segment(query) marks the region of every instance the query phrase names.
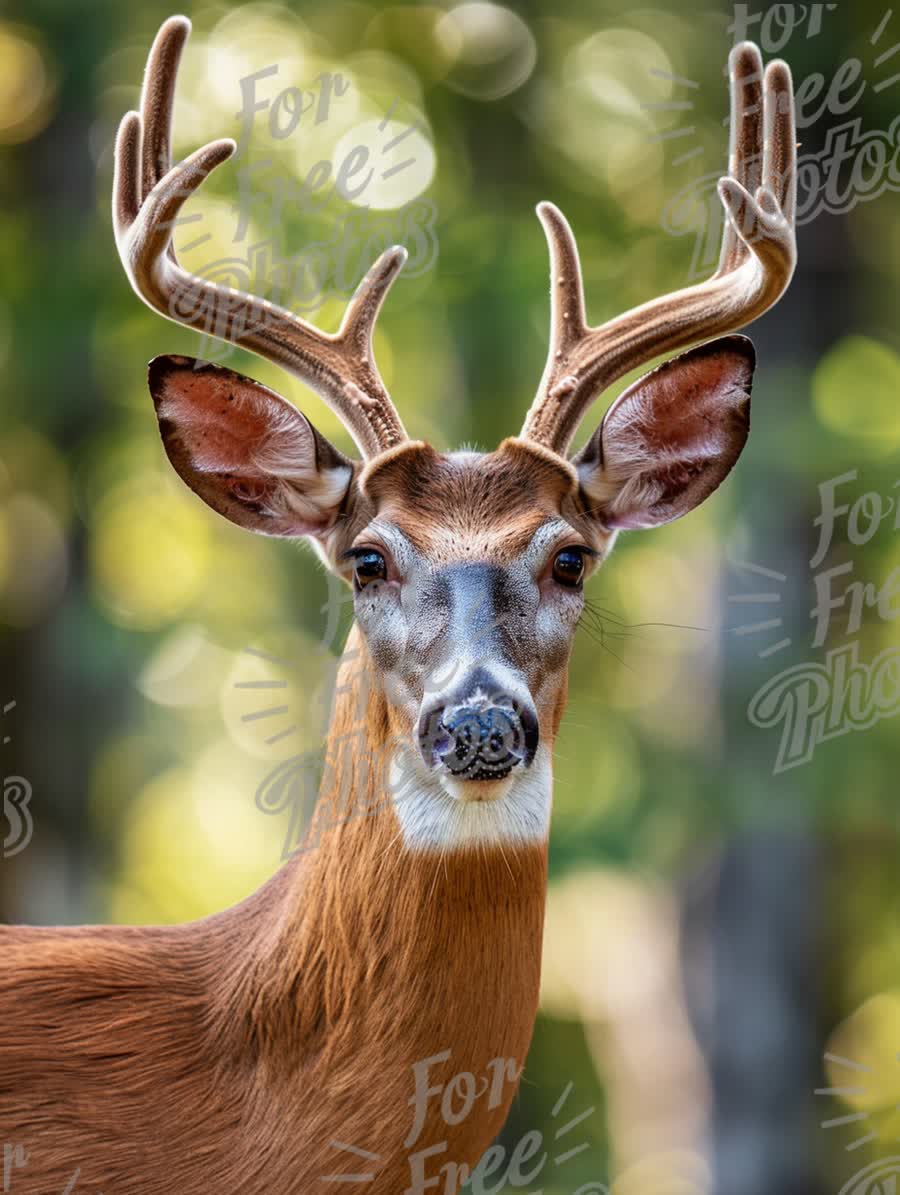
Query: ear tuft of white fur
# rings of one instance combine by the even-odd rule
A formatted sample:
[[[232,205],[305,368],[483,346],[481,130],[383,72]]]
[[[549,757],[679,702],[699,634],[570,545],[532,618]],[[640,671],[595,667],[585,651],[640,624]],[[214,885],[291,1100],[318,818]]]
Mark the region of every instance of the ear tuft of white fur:
[[[298,515],[303,522],[315,523],[322,520],[323,514],[340,506],[352,476],[351,466],[339,465],[322,469],[316,464],[316,448],[313,433],[305,419],[299,415],[300,427],[290,411],[278,410],[269,415],[269,430],[262,442],[251,450],[252,466],[275,481],[264,503],[272,517],[282,518]]]

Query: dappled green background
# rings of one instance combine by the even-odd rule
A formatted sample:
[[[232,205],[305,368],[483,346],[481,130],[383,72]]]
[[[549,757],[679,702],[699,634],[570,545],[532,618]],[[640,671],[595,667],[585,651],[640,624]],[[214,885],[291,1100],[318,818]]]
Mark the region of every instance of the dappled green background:
[[[552,1195],[615,1178],[614,1192],[835,1191],[866,1161],[890,1154],[900,1126],[900,918],[896,893],[898,736],[896,717],[821,744],[809,765],[773,776],[778,732],[751,726],[746,707],[761,684],[791,664],[824,659],[811,640],[819,485],[854,469],[840,496],[874,492],[896,503],[900,458],[897,192],[873,187],[847,213],[822,213],[800,230],[800,268],[788,296],[753,331],[759,354],[752,436],[737,471],[715,497],[685,520],[652,533],[625,535],[589,594],[596,608],[577,635],[569,707],[558,746],[544,1009],[507,1140],[535,1127],[553,1139],[555,1104],[571,1082],[565,1115],[595,1108],[579,1129],[590,1148],[541,1179]],[[169,5],[28,1],[0,14],[0,703],[18,703],[3,719],[3,769],[33,783],[34,841],[0,870],[0,913],[37,922],[185,920],[238,901],[278,867],[289,818],[260,813],[254,794],[279,762],[315,749],[347,614],[309,550],[246,535],[215,516],[183,487],[164,460],[146,387],[145,361],[162,351],[214,356],[283,392],[345,449],[349,439],[316,396],[255,357],[219,349],[143,308],[120,270],[108,217],[112,142],[119,116],[136,103],[145,53]],[[724,164],[729,9],[676,4],[383,5],[333,2],[183,6],[195,24],[180,76],[175,128],[179,156],[214,136],[240,135],[241,78],[277,62],[278,80],[258,84],[260,97],[339,73],[352,84],[324,121],[275,140],[259,115],[249,155],[275,164],[257,179],[247,240],[235,243],[237,162],[224,165],[185,209],[202,218],[177,233],[176,244],[213,236],[182,259],[196,271],[271,241],[285,257],[361,211],[336,194],[316,213],[286,201],[273,221],[279,182],[359,143],[359,126],[389,114],[396,132],[418,125],[414,165],[379,191],[380,226],[433,208],[434,262],[394,284],[376,335],[376,356],[411,434],[444,446],[491,446],[518,430],[543,368],[548,322],[546,248],[533,206],[548,197],[564,209],[579,236],[591,319],[598,321],[690,279],[700,205],[681,208],[674,236],[672,197]],[[784,50],[798,81],[858,56],[865,86],[852,112],[867,129],[888,130],[899,108],[886,51],[900,36],[900,16],[872,43],[887,10],[870,1],[824,15],[818,36],[797,28]],[[852,544],[841,520],[824,567],[853,561],[852,579],[881,587],[900,564],[900,537],[891,515],[864,544]],[[863,662],[898,642],[897,622],[869,607],[857,631],[836,611],[827,646],[857,641]],[[865,1094],[817,1098],[813,1088],[854,1086],[824,1052],[870,1067]],[[830,111],[799,130],[804,152],[823,148],[828,129],[849,118]],[[243,680],[288,680],[274,715]],[[742,1007],[740,994],[768,974],[782,1000]],[[336,328],[343,301],[334,294],[310,314],[325,328]],[[827,1131],[817,1122],[860,1112],[870,1119]],[[778,594],[766,605],[733,600],[760,591]],[[731,1142],[754,1142],[759,1170]],[[786,636],[792,645],[767,657],[758,654]],[[781,628],[739,630],[780,617]]]

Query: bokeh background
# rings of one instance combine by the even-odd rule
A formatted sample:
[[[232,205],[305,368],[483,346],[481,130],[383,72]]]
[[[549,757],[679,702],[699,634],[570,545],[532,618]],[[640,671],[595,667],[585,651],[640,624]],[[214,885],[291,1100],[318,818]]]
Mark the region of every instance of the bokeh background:
[[[306,314],[334,329],[346,291],[386,241],[409,244],[416,267],[394,285],[375,340],[380,367],[412,433],[442,446],[491,446],[519,428],[543,367],[548,327],[547,254],[533,206],[550,197],[566,211],[580,239],[590,317],[597,322],[700,274],[719,232],[706,183],[726,161],[726,58],[739,18],[805,82],[801,153],[841,159],[829,188],[821,177],[799,235],[800,267],[787,297],[752,330],[759,354],[750,443],[727,485],[689,518],[654,532],[626,534],[590,591],[593,610],[578,633],[557,764],[543,1005],[523,1086],[503,1138],[540,1129],[552,1151],[562,1093],[588,1148],[540,1176],[548,1195],[606,1182],[617,1195],[764,1195],[893,1189],[849,1183],[853,1175],[900,1152],[900,921],[896,800],[900,759],[897,716],[865,717],[871,678],[833,687],[837,711],[856,700],[853,729],[817,746],[805,765],[774,771],[782,727],[753,726],[747,710],[760,687],[793,665],[823,668],[826,651],[855,643],[864,664],[898,643],[900,385],[896,119],[900,106],[900,17],[875,0],[837,6],[574,3],[399,5],[311,0],[303,3],[186,3],[195,28],[182,65],[176,111],[176,153],[242,129],[242,78],[277,64],[256,86],[261,100],[294,86],[315,97],[339,74],[344,92],[323,111],[310,104],[289,136],[273,137],[267,108],[254,119],[241,208],[239,161],[222,167],[185,209],[199,218],[176,235],[189,268],[239,277],[256,245],[263,288],[275,263],[342,230],[350,247],[339,272],[319,255],[301,273]],[[13,0],[0,13],[0,687],[2,771],[32,784],[33,837],[20,851],[11,828],[0,867],[0,917],[39,923],[179,921],[240,900],[280,865],[291,812],[261,813],[255,794],[281,763],[320,747],[322,710],[349,616],[309,550],[239,533],[185,490],[164,461],[145,381],[147,359],[164,351],[213,356],[283,391],[340,445],[348,438],[316,396],[252,356],[219,348],[147,311],[130,290],[115,253],[109,214],[112,139],[120,114],[136,104],[145,55],[168,4]],[[315,211],[285,187],[362,143],[386,167],[365,191],[349,199],[334,188]],[[834,611],[824,644],[813,644],[814,573],[849,563],[834,591],[856,581],[886,592],[854,621],[846,603]],[[822,484],[847,473],[838,497],[861,504],[853,527],[840,515],[828,553],[814,570]],[[854,121],[882,150],[835,150],[834,130]],[[275,703],[241,684],[249,680],[287,680]],[[814,682],[801,679],[783,700],[803,704]],[[896,657],[882,682],[898,691]]]

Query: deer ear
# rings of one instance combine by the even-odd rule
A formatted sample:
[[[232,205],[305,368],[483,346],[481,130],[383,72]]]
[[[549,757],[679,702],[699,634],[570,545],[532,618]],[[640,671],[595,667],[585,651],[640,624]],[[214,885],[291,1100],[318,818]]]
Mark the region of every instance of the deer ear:
[[[214,510],[241,527],[273,536],[322,536],[334,525],[355,472],[352,463],[324,439],[292,404],[264,386],[226,368],[179,356],[160,356],[149,364],[149,382],[165,450],[174,468],[187,485]]]
[[[692,349],[643,376],[623,393],[608,410],[600,426],[574,460],[583,490],[595,515],[610,529],[648,528],[674,520],[696,507],[720,485],[739,457],[748,436],[750,396],[755,360],[753,345],[745,336],[727,336]]]

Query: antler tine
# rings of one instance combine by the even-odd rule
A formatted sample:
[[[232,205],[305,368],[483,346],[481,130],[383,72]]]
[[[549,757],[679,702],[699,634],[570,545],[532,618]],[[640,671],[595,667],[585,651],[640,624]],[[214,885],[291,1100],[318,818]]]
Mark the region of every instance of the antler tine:
[[[174,16],[163,23],[155,39],[146,63],[141,95],[140,112],[143,130],[142,157],[142,200],[147,198],[152,190],[171,168],[171,143],[175,89],[181,56],[191,30],[191,23],[186,17]]]
[[[291,372],[313,388],[341,417],[365,458],[371,457],[408,439],[375,364],[371,346],[374,326],[387,292],[406,260],[406,250],[396,245],[383,253],[360,283],[347,308],[339,331],[326,334],[290,311],[255,296],[222,288],[182,269],[170,240],[181,208],[211,171],[231,156],[237,146],[230,138],[212,142],[171,167],[171,124],[178,64],[191,27],[186,17],[172,17],[162,25],[148,57],[139,112],[128,112],[121,122],[116,142],[113,193],[113,218],[120,258],[134,289],[146,303],[166,317],[251,350]]]
[[[643,304],[596,328],[586,323],[581,270],[576,242],[567,221],[554,205],[542,202],[537,210],[548,240],[551,263],[551,331],[549,353],[539,389],[520,434],[565,455],[584,413],[601,391],[629,371],[660,354],[743,327],[771,308],[787,287],[795,266],[796,139],[792,82],[788,66],[779,60],[770,64],[764,74],[757,46],[742,42],[730,54],[731,124],[729,175],[719,180],[718,189],[726,214],[719,265],[709,280]]]
[[[764,145],[764,113],[767,107],[763,87],[763,65],[759,50],[751,43],[741,43],[732,53],[730,60],[730,92],[729,175],[754,196],[760,184]],[[728,273],[747,259],[749,250],[727,217],[723,227],[721,253],[716,276]]]
[[[788,64],[776,59],[766,69],[764,82],[766,93],[773,98],[765,107],[763,174],[764,185],[772,191],[788,226],[794,231],[796,223],[797,166],[797,149],[792,78]]]

